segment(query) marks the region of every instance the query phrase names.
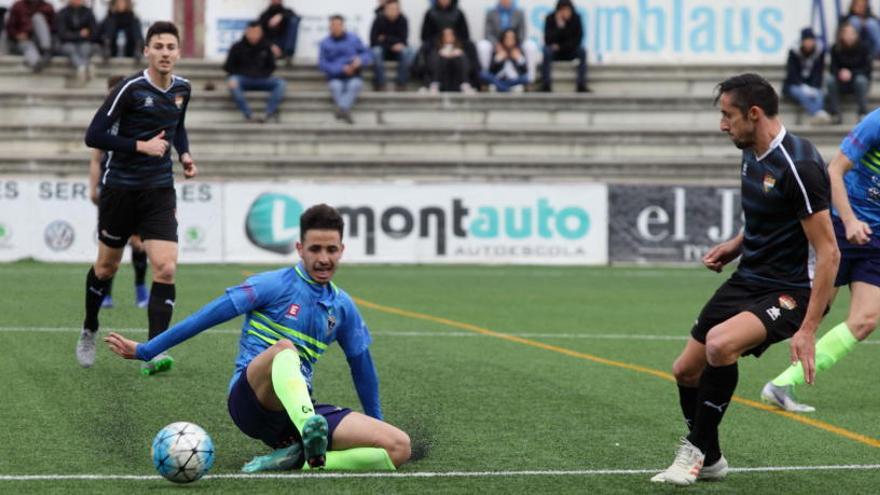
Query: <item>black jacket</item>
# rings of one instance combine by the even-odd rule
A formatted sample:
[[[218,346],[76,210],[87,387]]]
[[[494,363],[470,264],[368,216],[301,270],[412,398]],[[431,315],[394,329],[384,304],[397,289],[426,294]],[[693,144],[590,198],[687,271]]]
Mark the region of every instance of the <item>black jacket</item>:
[[[464,44],[470,41],[469,31],[466,19],[463,13],[457,6],[457,1],[453,0],[449,8],[445,9],[441,9],[435,5],[430,8],[425,14],[422,26],[421,35],[421,41],[424,43],[436,44],[441,33],[446,28],[452,28],[455,32],[458,41]]]
[[[244,37],[231,47],[224,65],[224,70],[231,75],[239,75],[256,78],[266,78],[270,77],[276,68],[275,57],[271,50],[271,45],[269,41],[264,38],[258,44],[254,45],[250,44]]]
[[[91,39],[97,39],[97,22],[91,9],[87,7],[83,6],[76,8],[68,6],[58,12],[55,19],[55,26],[58,37],[62,42],[76,42]],[[81,37],[80,32],[84,28],[88,28],[90,32],[89,37],[85,38]]]
[[[849,69],[854,75],[866,75],[870,80],[872,67],[871,51],[868,45],[862,42],[851,48],[845,49],[838,44],[834,45],[831,50],[831,58],[830,69],[832,76],[836,78],[839,70],[844,68]]]
[[[804,84],[817,88],[822,88],[822,81],[824,70],[825,49],[818,41],[816,47],[809,55],[803,54],[799,45],[792,48],[789,52],[786,67],[786,75],[783,86],[784,89],[787,93],[789,87]]]
[[[290,19],[296,15],[294,11],[282,5],[272,5],[267,8],[260,16],[258,20],[264,31],[267,35],[275,35],[282,34],[286,32],[290,23]],[[282,14],[283,19],[276,29],[269,28],[269,20],[277,14]]]
[[[383,14],[379,14],[373,22],[370,34],[370,45],[374,47],[379,45],[389,50],[394,44],[401,43],[407,46],[408,32],[408,22],[405,16],[401,15],[393,22],[388,20]],[[384,37],[380,42],[379,35],[384,35]]]
[[[547,46],[554,44],[559,45],[559,53],[564,54],[573,54],[580,48],[583,36],[583,30],[580,15],[574,12],[571,19],[561,28],[558,28],[555,17],[555,12],[551,12],[545,19],[544,34],[544,41]]]

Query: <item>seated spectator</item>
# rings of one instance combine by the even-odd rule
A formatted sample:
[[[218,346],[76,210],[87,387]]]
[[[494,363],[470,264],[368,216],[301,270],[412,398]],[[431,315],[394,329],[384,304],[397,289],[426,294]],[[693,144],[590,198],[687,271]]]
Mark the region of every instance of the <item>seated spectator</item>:
[[[435,93],[439,91],[446,92],[460,92],[471,93],[475,91],[468,81],[469,61],[460,41],[456,37],[455,31],[451,28],[446,28],[442,30],[440,38],[434,46],[438,47],[431,52],[429,59],[429,68],[430,80],[429,84],[430,92]]]
[[[816,38],[812,28],[807,27],[802,30],[799,44],[789,51],[786,67],[786,76],[783,86],[783,94],[799,103],[809,115],[809,123],[814,124],[826,124],[831,122],[831,118],[824,108],[824,95],[822,82],[825,52],[824,48]]]
[[[291,9],[284,6],[282,0],[271,0],[268,8],[260,15],[259,20],[266,38],[272,43],[273,52],[277,58],[286,58],[288,66],[292,64],[292,60],[296,50],[298,35],[298,30],[301,18]]]
[[[132,57],[137,65],[142,57],[144,42],[141,21],[134,12],[131,0],[112,0],[109,6],[107,15],[103,21],[100,29],[101,33],[100,38],[104,51],[105,60],[110,57]]]
[[[414,72],[430,79],[431,75],[428,63],[436,51],[437,45],[444,29],[449,28],[453,30],[456,39],[467,58],[468,75],[467,80],[471,86],[479,86],[479,66],[475,45],[471,42],[469,30],[465,14],[457,7],[457,0],[434,0],[432,7],[425,13],[420,36],[422,42],[416,64],[417,68]]]
[[[867,113],[867,96],[870,86],[872,62],[869,46],[860,40],[858,33],[854,27],[847,23],[843,23],[838,27],[837,40],[831,49],[830,66],[831,77],[826,82],[829,102],[828,110],[832,117],[834,123],[842,123],[840,112],[840,94],[845,93],[852,93],[856,96],[858,119],[861,120]]]
[[[52,6],[44,0],[17,0],[10,8],[6,29],[9,38],[12,42],[11,47],[14,53],[24,55],[24,64],[35,72],[41,71],[50,61],[52,54],[52,29],[54,25],[55,12]]]
[[[97,23],[91,8],[84,6],[82,0],[69,0],[68,5],[60,10],[56,17],[56,32],[61,44],[61,51],[68,56],[74,68],[79,82],[84,83],[91,77],[90,61],[94,51],[93,39],[97,36]]]
[[[582,45],[583,31],[580,15],[576,13],[571,0],[558,0],[555,10],[546,16],[545,20],[542,74],[542,83],[541,90],[545,92],[552,92],[552,62],[578,60],[576,87],[576,92],[589,92],[586,82],[587,71],[586,52]]]
[[[844,16],[843,21],[852,25],[859,34],[862,40],[870,46],[873,58],[880,56],[880,21],[872,12],[868,0],[852,0],[848,13]]]
[[[481,74],[481,78],[485,83],[490,84],[500,92],[517,91],[521,92],[529,81],[527,73],[526,59],[519,42],[516,31],[509,29],[501,33],[501,40],[495,48],[489,70],[484,70]]]
[[[335,117],[350,124],[354,124],[351,111],[362,89],[363,83],[360,73],[363,67],[369,66],[372,62],[372,53],[362,42],[358,36],[345,30],[344,19],[341,15],[335,15],[330,18],[329,35],[320,42],[319,49],[319,68],[326,76],[332,96],[336,106]]]
[[[271,76],[276,68],[275,58],[269,41],[265,38],[260,22],[254,20],[247,25],[243,38],[231,46],[223,69],[228,73],[228,86],[233,99],[248,122],[262,122],[272,119],[279,120],[278,109],[284,96],[286,84],[282,78]],[[270,92],[265,118],[255,118],[244,97],[244,91],[265,91]]]
[[[370,42],[372,48],[374,64],[374,90],[385,90],[386,81],[384,64],[384,60],[396,60],[398,64],[396,82],[397,91],[403,91],[409,79],[410,70],[414,56],[413,50],[407,46],[408,32],[408,22],[406,17],[401,14],[398,0],[388,0],[384,5],[381,13],[377,15],[371,27]]]
[[[497,46],[501,38],[501,33],[509,29],[514,30],[517,38],[520,42],[520,46],[525,56],[528,72],[528,78],[530,83],[535,81],[537,64],[539,59],[538,48],[533,41],[526,39],[525,29],[526,25],[524,13],[521,9],[514,8],[512,0],[499,0],[497,5],[486,13],[484,34],[486,39],[477,42],[477,50],[481,71],[490,70],[493,53],[497,51]]]

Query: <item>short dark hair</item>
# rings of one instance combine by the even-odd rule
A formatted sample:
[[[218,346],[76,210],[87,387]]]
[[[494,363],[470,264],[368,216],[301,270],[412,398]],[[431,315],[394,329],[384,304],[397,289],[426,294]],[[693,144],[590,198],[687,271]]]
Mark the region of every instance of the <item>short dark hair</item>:
[[[300,237],[301,241],[305,241],[305,235],[308,230],[336,230],[342,239],[344,227],[344,221],[342,217],[336,209],[324,203],[312,206],[300,215]]]
[[[170,34],[176,37],[179,44],[180,40],[180,37],[178,29],[174,23],[166,21],[157,21],[150,26],[147,32],[145,40],[148,45],[152,37],[163,34]]]
[[[247,28],[260,27],[262,27],[261,23],[257,20],[252,20],[247,23]]]
[[[344,17],[340,14],[334,14],[330,16],[329,20],[331,21],[338,20],[342,22],[346,22],[345,21]]]
[[[762,109],[766,117],[773,117],[778,114],[779,106],[779,97],[771,84],[760,75],[753,73],[745,73],[728,78],[716,86],[716,93],[714,104],[717,104],[723,94],[730,93],[733,99],[732,104],[740,110],[745,116],[751,107],[756,106]]]
[[[112,89],[118,85],[124,78],[125,80],[125,76],[121,75],[114,75],[107,78],[107,85],[108,89]]]

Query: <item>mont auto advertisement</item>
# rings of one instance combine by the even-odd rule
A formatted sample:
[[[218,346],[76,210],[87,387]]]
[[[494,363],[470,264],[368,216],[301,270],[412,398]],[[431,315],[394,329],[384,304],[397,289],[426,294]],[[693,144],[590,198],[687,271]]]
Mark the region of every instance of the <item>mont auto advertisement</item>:
[[[609,257],[611,262],[699,262],[702,256],[713,246],[737,235],[743,226],[739,187],[609,186],[610,219],[609,224]]]

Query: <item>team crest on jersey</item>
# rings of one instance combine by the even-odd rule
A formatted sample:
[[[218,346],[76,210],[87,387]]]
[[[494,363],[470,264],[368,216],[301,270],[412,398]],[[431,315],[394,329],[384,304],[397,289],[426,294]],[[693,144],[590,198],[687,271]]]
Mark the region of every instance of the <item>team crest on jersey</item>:
[[[182,108],[184,101],[184,97],[181,95],[177,95],[175,98],[175,103],[178,109],[182,109]]]
[[[778,301],[781,308],[788,310],[793,310],[797,307],[797,303],[793,297],[784,294],[779,297]]]
[[[151,96],[147,96],[144,101],[144,107],[146,108],[155,106],[154,105],[154,101],[152,97]]]
[[[301,308],[302,307],[298,304],[291,304],[287,312],[288,317],[296,319]]]
[[[763,179],[763,189],[765,193],[769,193],[775,186],[776,180],[770,173],[766,173]]]
[[[327,335],[328,335],[332,334],[335,328],[337,321],[335,315],[329,314],[327,320]]]

